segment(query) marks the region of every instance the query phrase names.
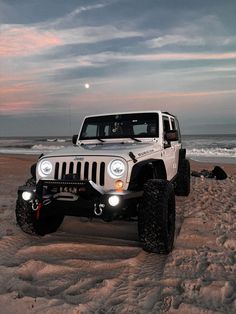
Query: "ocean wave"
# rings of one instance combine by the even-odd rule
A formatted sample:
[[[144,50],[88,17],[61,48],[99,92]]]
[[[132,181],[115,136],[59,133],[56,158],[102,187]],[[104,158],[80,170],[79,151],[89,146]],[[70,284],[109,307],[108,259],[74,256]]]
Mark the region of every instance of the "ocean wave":
[[[55,138],[56,139],[52,138],[54,139],[48,139],[45,141],[50,142],[56,142],[57,139]]]
[[[218,147],[216,148],[199,148],[187,149],[187,155],[190,156],[195,156],[212,157],[235,157],[236,159],[236,148],[228,149],[230,148],[222,148]]]
[[[60,138],[47,138],[46,141],[49,142],[66,142],[71,140],[72,139]]]
[[[35,145],[30,148],[33,150],[39,150],[46,151],[44,150],[51,151],[59,149],[66,147],[61,145],[60,146],[58,145],[51,145],[45,146],[47,145],[37,144],[39,145]]]

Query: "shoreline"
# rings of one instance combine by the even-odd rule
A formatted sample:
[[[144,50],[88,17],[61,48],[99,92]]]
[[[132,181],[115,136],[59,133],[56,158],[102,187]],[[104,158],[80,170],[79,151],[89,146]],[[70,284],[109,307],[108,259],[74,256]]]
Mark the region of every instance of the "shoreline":
[[[191,158],[187,158],[190,162],[191,170],[199,171],[204,169],[208,170],[212,170],[214,166],[219,166],[225,170],[227,174],[236,174],[236,163],[229,163],[221,162],[218,160],[213,162],[211,161],[201,161],[195,160]],[[0,153],[0,161],[3,160],[9,161],[12,160],[21,160],[25,162],[23,163],[32,162],[37,162],[38,158],[39,155],[29,154],[16,154]]]

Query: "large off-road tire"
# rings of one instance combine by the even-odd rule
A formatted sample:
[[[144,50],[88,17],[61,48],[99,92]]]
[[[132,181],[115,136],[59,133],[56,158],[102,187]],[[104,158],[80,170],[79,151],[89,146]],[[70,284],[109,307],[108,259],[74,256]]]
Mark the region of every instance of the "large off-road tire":
[[[151,179],[145,183],[143,196],[138,209],[138,229],[140,241],[142,242],[144,250],[151,252],[163,254],[168,254],[173,248],[175,232],[175,197],[173,185],[169,182],[165,180]]]
[[[25,201],[19,196],[16,203],[16,220],[21,229],[26,233],[31,234],[40,235],[42,236],[46,234],[54,232],[58,229],[62,222],[64,217],[61,213],[56,215],[51,212],[49,206],[44,207],[44,205],[40,210],[39,217],[37,217],[37,212],[32,210],[32,206],[30,202]],[[26,181],[26,186],[34,186],[35,182],[33,178]]]
[[[178,173],[177,176],[175,190],[175,194],[179,196],[188,196],[190,192],[190,164],[188,160],[186,159],[181,159],[179,163]]]

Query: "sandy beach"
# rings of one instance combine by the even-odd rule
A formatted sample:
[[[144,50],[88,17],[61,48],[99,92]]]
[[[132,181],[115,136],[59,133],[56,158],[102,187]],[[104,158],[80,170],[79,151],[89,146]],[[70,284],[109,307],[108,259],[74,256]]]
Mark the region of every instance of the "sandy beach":
[[[191,178],[191,194],[187,197],[176,197],[177,222],[175,246],[173,252],[167,256],[152,254],[143,251],[138,241],[137,221],[115,221],[111,223],[74,217],[66,217],[61,227],[56,233],[41,237],[25,235],[15,223],[15,206],[17,187],[30,177],[30,167],[37,157],[28,155],[2,155],[0,157],[0,176],[1,180],[0,191],[0,314],[35,313],[184,313],[236,313],[236,188],[236,165],[224,164],[220,165],[229,176],[226,180],[219,181],[212,179]],[[191,170],[213,169],[216,164],[202,163],[191,161]]]

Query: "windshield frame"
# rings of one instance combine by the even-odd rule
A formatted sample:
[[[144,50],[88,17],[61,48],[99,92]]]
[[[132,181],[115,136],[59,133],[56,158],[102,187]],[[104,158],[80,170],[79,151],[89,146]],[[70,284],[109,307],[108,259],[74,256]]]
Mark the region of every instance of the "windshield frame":
[[[114,140],[118,139],[147,138],[145,139],[152,138],[159,138],[159,114],[156,112],[145,112],[141,113],[127,113],[115,114],[100,116],[92,116],[85,118],[80,134],[79,141],[100,139],[105,140],[109,139]],[[127,131],[127,135],[123,133],[118,135],[105,135],[104,128],[107,127],[111,127],[111,125],[116,123],[120,125],[125,129],[127,126],[127,130],[133,130],[131,132]],[[145,126],[151,125],[155,125],[156,129],[155,130],[155,134],[148,133],[144,134],[143,132],[139,134],[134,134],[134,126],[137,126],[139,124]],[[93,125],[97,127],[96,136],[82,136],[86,133],[88,125]],[[102,129],[104,134],[100,134]]]

